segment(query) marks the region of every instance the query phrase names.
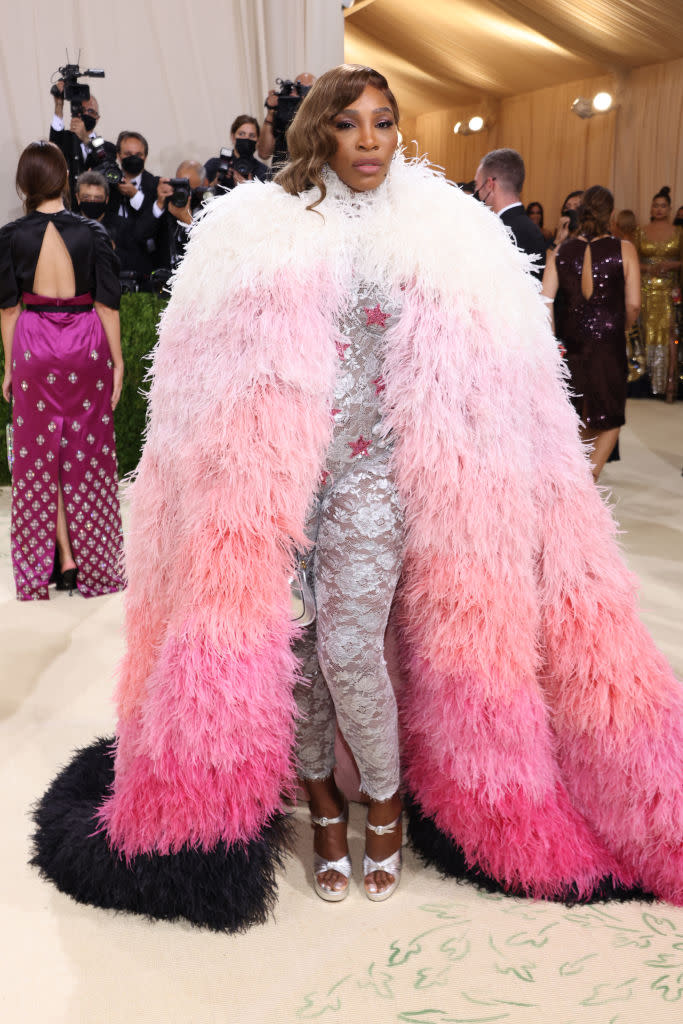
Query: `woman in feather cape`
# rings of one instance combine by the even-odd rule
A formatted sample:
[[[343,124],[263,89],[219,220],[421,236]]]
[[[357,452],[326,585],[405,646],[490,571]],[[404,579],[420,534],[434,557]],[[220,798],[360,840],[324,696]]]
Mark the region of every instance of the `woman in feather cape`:
[[[278,184],[250,183],[211,203],[193,233],[163,318],[152,371],[146,444],[132,492],[127,556],[126,649],[117,691],[119,719],[115,742],[104,739],[78,752],[37,806],[34,864],[61,889],[84,902],[235,931],[264,918],[275,900],[275,874],[285,843],[281,794],[294,783],[295,690],[301,669],[292,645],[301,633],[290,619],[289,580],[329,450],[343,316],[356,280],[379,282],[400,313],[383,338],[381,405],[383,436],[391,436],[391,471],[403,508],[402,566],[392,614],[404,681],[400,699],[402,783],[414,848],[444,872],[531,897],[587,900],[634,889],[683,904],[683,691],[637,617],[635,586],[617,548],[614,522],[594,485],[558,354],[527,258],[513,246],[499,220],[425,166],[398,155],[385,182],[364,202],[328,168],[308,192],[291,194]],[[359,97],[368,79],[356,78]]]

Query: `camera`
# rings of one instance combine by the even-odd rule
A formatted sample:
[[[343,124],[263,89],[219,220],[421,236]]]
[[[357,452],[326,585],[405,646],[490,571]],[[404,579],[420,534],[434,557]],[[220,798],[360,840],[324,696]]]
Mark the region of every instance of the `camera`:
[[[568,218],[569,223],[568,226],[569,233],[576,231],[579,225],[579,212],[574,209],[570,210],[562,210],[561,216]]]
[[[166,198],[165,207],[167,208],[169,204],[181,208],[186,206],[190,199],[192,192],[188,178],[170,178],[168,181],[169,186],[174,190],[172,195]]]
[[[95,170],[104,176],[110,188],[119,184],[123,178],[123,174],[116,161],[111,158],[106,151],[104,141],[100,136],[92,140],[90,153],[88,154],[87,165],[88,169]]]
[[[276,83],[279,87],[277,91],[278,101],[273,114],[273,128],[274,132],[284,133],[292,122],[303,99],[311,87],[294,81],[277,78]]]
[[[79,83],[78,79],[84,77],[91,77],[102,78],[106,76],[104,70],[98,69],[87,69],[82,72],[78,64],[73,64],[68,63],[58,69],[58,73],[64,82],[63,98],[71,103],[71,117],[80,117],[82,113],[83,103],[90,99],[90,90],[88,85],[84,83]],[[59,99],[63,97],[55,83],[51,88],[51,94]]]
[[[220,161],[217,172],[215,183],[216,188],[231,189],[234,187],[232,155],[228,149],[222,148],[220,151]]]
[[[142,275],[135,271],[120,271],[119,277],[121,290],[121,295],[132,294],[139,292],[142,281]]]
[[[121,271],[119,275],[120,286],[122,295],[143,292],[159,295],[164,291],[171,276],[171,269],[161,268],[147,275],[134,271]]]
[[[226,190],[233,189],[237,183],[234,177],[234,172],[246,179],[255,174],[258,164],[253,155],[256,144],[254,140],[237,139],[234,154],[223,147],[220,152],[220,161],[217,172],[215,184],[216,188]],[[247,149],[250,155],[240,155],[239,148]]]

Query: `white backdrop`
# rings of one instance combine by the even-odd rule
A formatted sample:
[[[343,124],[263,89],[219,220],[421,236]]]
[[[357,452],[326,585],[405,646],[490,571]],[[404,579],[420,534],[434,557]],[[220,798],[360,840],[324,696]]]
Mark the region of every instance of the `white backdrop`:
[[[122,129],[140,131],[149,141],[150,151],[146,166],[153,173],[172,175],[181,159],[207,159],[229,144],[229,125],[237,114],[248,113],[263,121],[263,100],[276,77],[291,78],[304,71],[319,74],[343,61],[343,19],[340,0],[116,0],[112,4],[98,0],[0,0],[0,86],[3,96],[0,106],[0,224],[21,215],[22,209],[14,187],[17,158],[28,141],[48,137],[54,102],[49,90],[53,71],[65,63],[67,46],[71,63],[76,61],[80,47],[80,67],[104,68],[105,79],[85,79],[100,105],[99,133],[113,142]]]

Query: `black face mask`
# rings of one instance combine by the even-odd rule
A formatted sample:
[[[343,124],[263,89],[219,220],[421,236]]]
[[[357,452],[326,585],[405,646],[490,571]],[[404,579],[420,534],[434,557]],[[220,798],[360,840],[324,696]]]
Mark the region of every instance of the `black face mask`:
[[[254,157],[257,143],[254,139],[238,138],[235,141],[235,151],[239,157],[246,159],[250,159]]]
[[[473,193],[473,198],[478,201],[486,205],[487,201],[491,194],[492,189],[490,189],[485,198],[480,195],[481,189],[476,189]],[[488,177],[481,187],[482,189],[488,180],[495,181],[498,179],[492,176],[489,180]]]
[[[121,166],[124,171],[132,176],[136,176],[143,170],[145,161],[144,158],[138,155],[129,155],[121,159]]]
[[[92,132],[95,128],[97,120],[94,116],[84,113],[81,114],[81,119],[83,122],[85,128],[88,133]]]
[[[79,203],[79,209],[83,216],[88,218],[97,220],[106,211],[107,207],[106,201],[85,201],[85,200]]]
[[[683,216],[678,216],[674,219],[673,224],[675,226],[683,226]]]

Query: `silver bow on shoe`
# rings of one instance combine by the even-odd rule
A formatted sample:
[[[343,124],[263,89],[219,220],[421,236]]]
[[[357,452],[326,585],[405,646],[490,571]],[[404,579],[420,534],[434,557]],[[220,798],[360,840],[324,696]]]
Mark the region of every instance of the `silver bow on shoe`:
[[[348,854],[337,860],[327,860],[314,851],[313,870],[315,891],[322,899],[328,902],[339,902],[346,898],[350,888],[349,881],[352,871],[352,864]],[[331,889],[320,882],[317,876],[331,870],[336,871],[347,880],[347,884],[341,889]],[[311,816],[312,825],[325,828],[330,825],[346,822],[348,818],[348,807],[345,807],[341,814],[335,818],[319,817]]]
[[[374,902],[380,902],[389,898],[395,891],[399,885],[402,867],[402,850],[400,849],[381,861],[375,861],[364,853],[363,864],[364,885],[367,898]],[[393,876],[394,880],[387,888],[377,892],[373,892],[368,889],[367,882],[368,876],[377,871],[381,871]],[[393,833],[401,820],[401,815],[388,825],[374,825],[366,821],[366,828],[378,835]]]

